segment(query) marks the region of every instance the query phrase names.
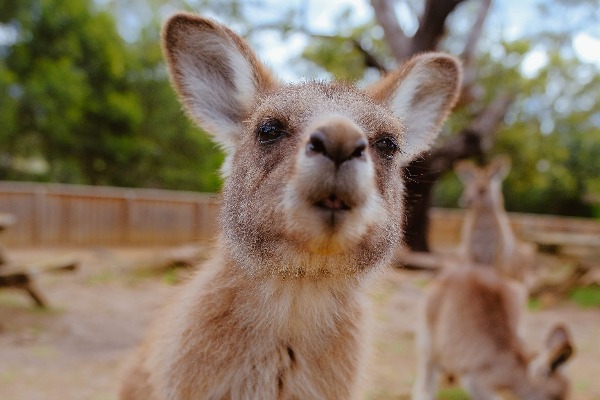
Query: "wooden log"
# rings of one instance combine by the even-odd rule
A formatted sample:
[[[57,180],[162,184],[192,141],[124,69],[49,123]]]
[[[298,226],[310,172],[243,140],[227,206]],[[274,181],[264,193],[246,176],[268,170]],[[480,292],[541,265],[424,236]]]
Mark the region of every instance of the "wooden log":
[[[397,266],[395,267],[413,270],[425,270],[436,271],[447,266],[456,264],[458,260],[456,256],[450,254],[446,254],[412,251],[406,248],[402,248],[397,251],[393,265]]]
[[[12,262],[3,266],[2,273],[6,274],[23,272],[33,276],[44,273],[52,273],[73,271],[77,269],[79,263],[76,258],[67,256],[67,257],[54,258],[22,263],[16,263]]]
[[[44,297],[34,284],[33,276],[43,273],[51,273],[73,271],[77,268],[79,262],[75,259],[70,257],[67,258],[63,257],[59,259],[46,260],[34,263],[16,264],[10,264],[5,266],[0,273],[0,288],[13,288],[22,290],[28,293],[38,307],[47,308],[48,304]]]
[[[0,288],[13,288],[23,290],[27,292],[33,300],[38,307],[47,308],[47,303],[44,298],[35,286],[29,274],[25,272],[16,272],[18,273],[4,274],[0,274]]]

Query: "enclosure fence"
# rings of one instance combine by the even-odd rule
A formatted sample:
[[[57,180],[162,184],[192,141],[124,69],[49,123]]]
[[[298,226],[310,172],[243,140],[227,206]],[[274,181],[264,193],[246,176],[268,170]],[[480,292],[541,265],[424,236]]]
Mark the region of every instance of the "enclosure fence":
[[[19,246],[42,245],[168,245],[210,239],[215,233],[218,204],[214,195],[163,190],[32,183],[0,181],[0,212],[13,214],[16,218],[16,223],[5,231],[0,239],[3,244]]]
[[[5,231],[0,238],[2,244],[16,246],[67,245],[169,245],[209,240],[215,236],[217,224],[218,199],[215,195],[199,193],[149,189],[141,189],[0,181],[0,213],[10,213],[16,217],[16,223]],[[600,221],[596,220],[529,214],[510,214],[511,222],[517,235],[527,240],[532,232],[554,232],[577,233],[600,239]],[[433,209],[431,213],[430,241],[437,246],[455,245],[459,240],[463,214],[462,210]]]

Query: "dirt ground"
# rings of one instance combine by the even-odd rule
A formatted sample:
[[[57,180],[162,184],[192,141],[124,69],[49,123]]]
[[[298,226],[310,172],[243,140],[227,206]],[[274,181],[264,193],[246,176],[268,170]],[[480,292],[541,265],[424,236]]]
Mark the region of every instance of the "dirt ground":
[[[10,254],[16,260],[40,259],[66,253],[73,254],[81,260],[80,269],[73,273],[38,276],[37,285],[51,304],[50,310],[35,309],[26,294],[12,290],[0,290],[0,400],[105,400],[116,399],[123,363],[142,336],[155,311],[177,288],[177,277],[171,272],[149,273],[138,269],[145,261],[153,258],[161,249],[82,249],[13,250]],[[431,273],[390,269],[373,294],[375,309],[373,344],[373,357],[367,399],[409,399],[410,389],[415,377],[415,355],[413,339],[418,303]],[[600,309],[582,309],[569,301],[527,313],[527,340],[534,349],[540,346],[550,326],[561,320],[571,328],[576,346],[576,353],[568,369],[573,382],[572,400],[600,400],[600,329]]]

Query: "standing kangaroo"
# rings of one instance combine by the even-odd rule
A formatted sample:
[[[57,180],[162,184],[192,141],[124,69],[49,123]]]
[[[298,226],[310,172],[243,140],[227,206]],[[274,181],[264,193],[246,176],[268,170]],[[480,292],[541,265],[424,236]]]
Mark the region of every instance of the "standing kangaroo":
[[[495,400],[497,393],[509,391],[520,400],[565,400],[568,390],[568,380],[561,368],[573,353],[570,335],[563,325],[555,325],[546,339],[544,350],[534,357],[527,352],[519,334],[522,305],[525,294],[521,285],[501,277],[496,269],[469,267],[463,268],[449,268],[442,272],[426,293],[422,324],[417,336],[418,350],[418,363],[417,380],[413,389],[413,400],[435,400],[439,373],[457,375],[473,400]]]
[[[520,242],[512,230],[508,216],[504,208],[504,202],[502,192],[502,182],[510,170],[510,162],[507,158],[499,157],[483,168],[477,167],[472,161],[460,161],[455,167],[455,171],[465,186],[461,199],[462,205],[467,209],[461,232],[461,243],[459,247],[459,255],[463,262],[494,266],[505,277],[523,281],[525,272],[533,266],[535,258],[535,249],[532,244]]]
[[[347,84],[314,82],[283,86],[275,79],[238,35],[214,21],[189,14],[178,14],[169,19],[163,30],[163,46],[175,88],[190,116],[224,148],[226,155],[218,241],[212,256],[194,278],[185,285],[157,321],[132,364],[121,391],[122,400],[231,399],[356,399],[367,340],[365,333],[368,283],[390,261],[401,236],[403,213],[403,169],[410,160],[428,148],[457,97],[461,68],[453,57],[436,53],[419,55],[363,92]]]

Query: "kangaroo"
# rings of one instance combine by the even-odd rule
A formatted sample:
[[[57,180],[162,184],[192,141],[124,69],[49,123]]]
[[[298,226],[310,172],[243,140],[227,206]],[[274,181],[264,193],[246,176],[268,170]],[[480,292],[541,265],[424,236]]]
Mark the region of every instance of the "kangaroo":
[[[546,340],[544,349],[537,356],[532,356],[527,352],[519,333],[522,306],[526,295],[521,284],[502,278],[494,268],[450,268],[445,270],[426,292],[422,324],[417,339],[419,356],[417,378],[413,391],[413,400],[435,400],[439,373],[444,373],[460,377],[462,385],[474,400],[493,400],[498,392],[508,392],[522,400],[560,400],[566,398],[569,384],[562,367],[573,353],[570,335],[566,327],[560,324],[553,327]]]
[[[463,262],[487,265],[491,265],[497,268],[503,276],[521,281],[525,279],[524,273],[533,266],[535,259],[535,248],[532,244],[519,241],[511,228],[508,216],[505,210],[501,184],[511,168],[509,158],[498,157],[485,167],[480,168],[470,161],[460,161],[455,167],[455,171],[465,186],[460,202],[467,209],[462,227],[459,255]]]
[[[176,296],[155,323],[128,370],[120,396],[121,400],[230,399],[350,399],[358,397],[366,352],[368,307],[367,291],[379,271],[390,262],[400,237],[403,214],[403,169],[409,161],[428,148],[457,98],[461,75],[460,65],[452,56],[436,53],[419,55],[363,91],[344,83],[310,82],[288,85],[278,82],[239,35],[215,21],[182,12],[171,17],[163,28],[162,42],[173,83],[188,114],[223,147],[227,155],[222,168],[224,179],[219,220],[219,234],[212,256]]]

